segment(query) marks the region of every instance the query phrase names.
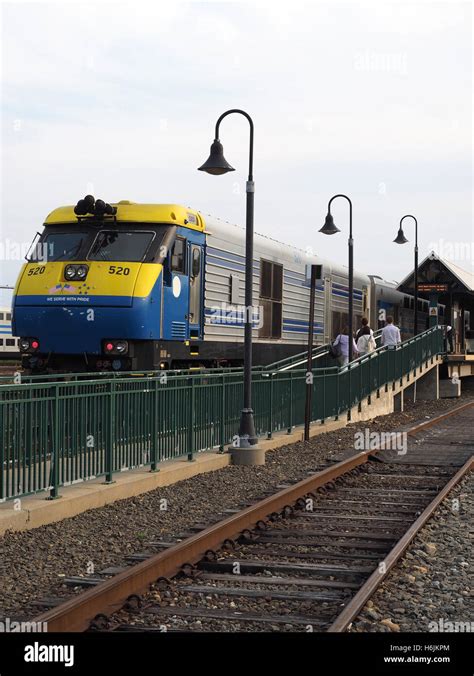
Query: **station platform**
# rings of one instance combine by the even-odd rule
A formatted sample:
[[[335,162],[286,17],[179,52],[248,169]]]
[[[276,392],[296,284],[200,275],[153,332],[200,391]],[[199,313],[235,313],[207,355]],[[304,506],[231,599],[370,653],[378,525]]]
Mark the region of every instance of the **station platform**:
[[[59,498],[51,501],[44,492],[7,501],[0,504],[0,535],[8,530],[16,531],[27,530],[75,516],[90,509],[94,509],[199,475],[203,473],[218,470],[232,464],[232,454],[212,449],[195,454],[192,463],[185,456],[160,463],[158,472],[150,472],[149,465],[114,474],[114,482],[106,484],[103,477],[61,486]],[[351,423],[358,423],[403,410],[406,401],[416,396],[418,400],[435,400],[439,398],[438,372],[442,357],[438,356],[421,365],[415,373],[411,373],[374,393],[336,419],[316,420],[310,425],[310,437],[340,429]],[[290,433],[286,430],[272,433],[272,438],[259,440],[259,445],[265,452],[304,440],[304,427],[298,424]],[[466,427],[470,431],[471,423]],[[353,448],[349,453],[357,452]]]
[[[458,378],[468,377],[474,375],[474,354],[459,354],[449,353],[444,356],[443,361],[447,368],[447,377],[452,379],[456,374]]]

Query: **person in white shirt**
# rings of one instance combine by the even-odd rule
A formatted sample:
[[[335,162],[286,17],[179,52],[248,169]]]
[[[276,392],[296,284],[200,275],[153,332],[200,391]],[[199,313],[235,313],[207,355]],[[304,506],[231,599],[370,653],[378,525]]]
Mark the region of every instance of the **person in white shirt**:
[[[376,343],[374,337],[373,331],[370,327],[366,318],[361,318],[361,327],[358,331],[355,339],[359,356],[363,356],[366,354],[371,352],[376,349]]]
[[[386,324],[382,330],[381,341],[382,346],[395,346],[401,343],[401,337],[399,328],[393,324],[393,317],[387,315]]]
[[[333,344],[334,347],[340,345],[341,352],[341,356],[339,358],[339,364],[341,367],[347,365],[349,361],[349,342],[348,327],[346,326],[342,331],[336,338]],[[353,357],[356,358],[357,356],[357,346],[353,338],[352,339]]]

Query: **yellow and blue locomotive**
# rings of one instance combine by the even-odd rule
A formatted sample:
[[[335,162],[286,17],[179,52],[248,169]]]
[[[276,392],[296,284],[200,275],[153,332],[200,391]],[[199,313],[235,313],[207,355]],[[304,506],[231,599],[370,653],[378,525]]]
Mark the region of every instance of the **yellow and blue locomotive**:
[[[43,232],[33,246],[27,263],[23,266],[15,289],[13,303],[13,329],[19,340],[24,366],[32,370],[50,369],[55,371],[159,368],[168,366],[171,359],[185,361],[193,351],[189,344],[202,338],[203,324],[200,310],[203,288],[204,222],[198,213],[176,205],[139,205],[124,201],[113,206],[88,196],[74,207],[62,207],[54,210],[46,219]],[[171,352],[169,348],[175,344],[182,349]]]

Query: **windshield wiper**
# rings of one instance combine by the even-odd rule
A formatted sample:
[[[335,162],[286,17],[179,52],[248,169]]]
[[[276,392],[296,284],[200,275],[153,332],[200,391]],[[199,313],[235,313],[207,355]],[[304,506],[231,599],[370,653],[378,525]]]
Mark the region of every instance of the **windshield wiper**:
[[[64,258],[62,257],[74,255],[80,250],[83,242],[82,238],[79,243],[72,247],[68,250],[59,255],[57,258],[54,258],[54,261],[58,261],[62,259]]]

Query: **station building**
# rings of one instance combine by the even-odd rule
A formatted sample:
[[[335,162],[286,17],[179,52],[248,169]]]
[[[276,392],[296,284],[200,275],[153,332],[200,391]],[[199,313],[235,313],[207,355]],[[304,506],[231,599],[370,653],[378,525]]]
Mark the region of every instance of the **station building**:
[[[418,265],[418,292],[419,298],[429,299],[430,326],[438,323],[438,304],[445,305],[445,314],[444,323],[452,328],[452,351],[448,342],[445,361],[448,367],[448,377],[456,369],[459,376],[474,375],[474,269],[466,270],[432,252]],[[399,284],[398,290],[408,293],[413,294],[414,290],[414,270]]]

